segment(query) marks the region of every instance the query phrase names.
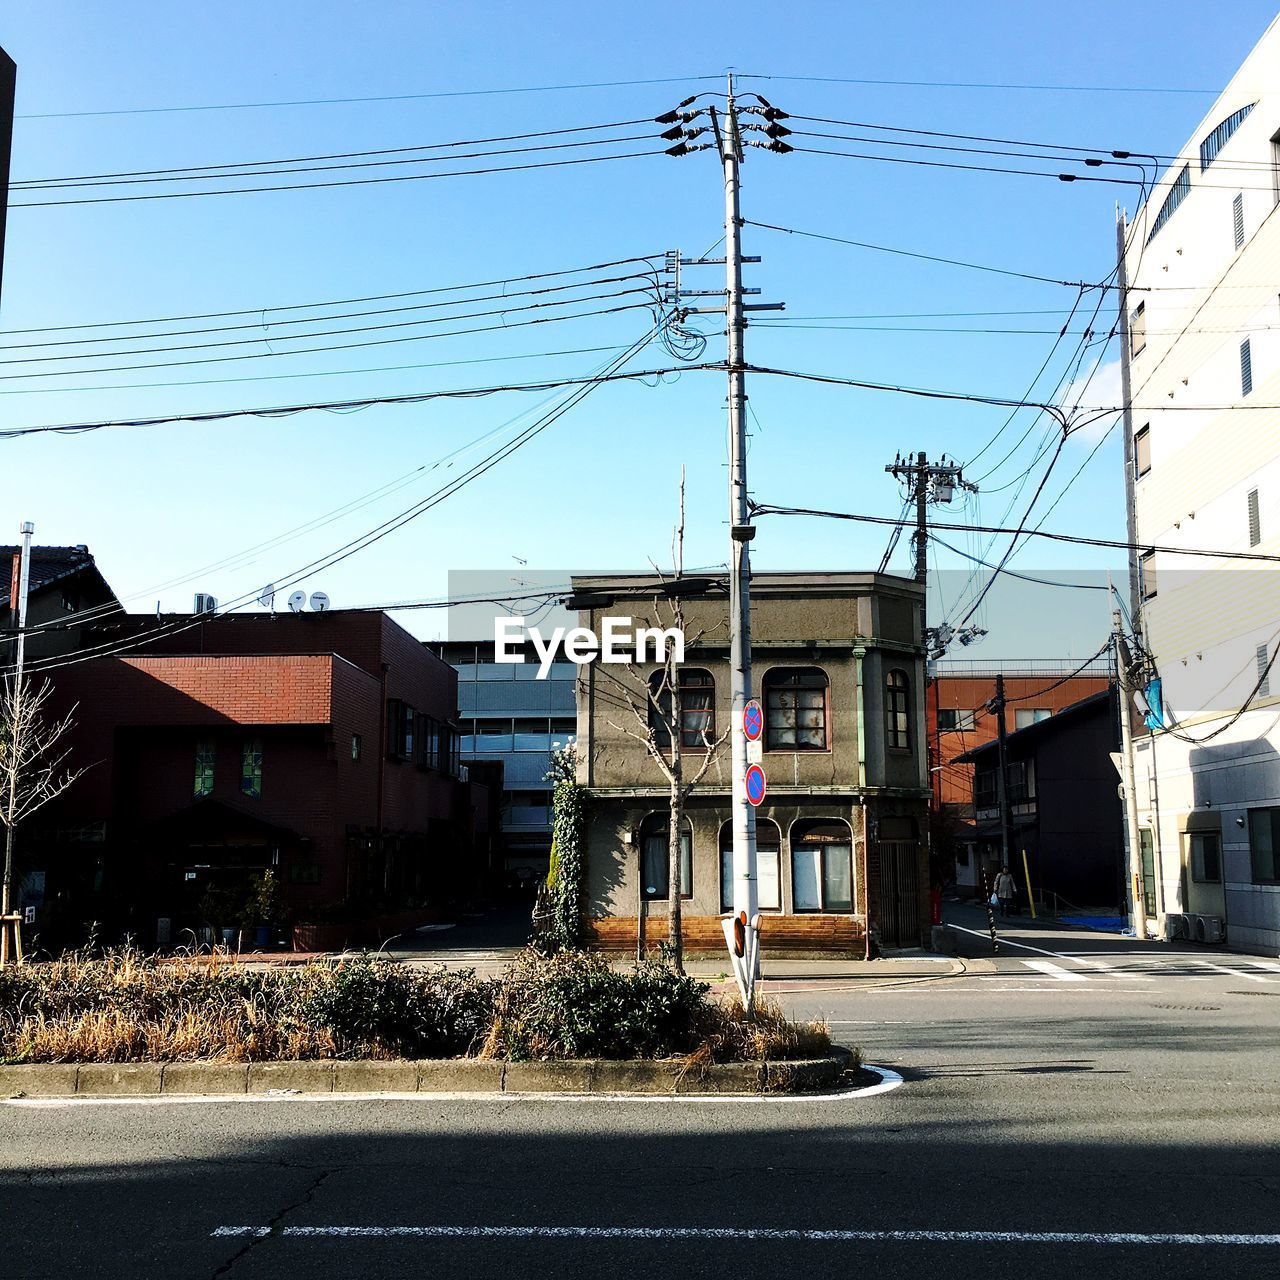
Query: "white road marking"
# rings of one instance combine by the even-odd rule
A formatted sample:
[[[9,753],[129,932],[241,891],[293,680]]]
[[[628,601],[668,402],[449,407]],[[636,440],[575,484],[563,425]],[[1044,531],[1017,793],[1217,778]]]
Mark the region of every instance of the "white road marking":
[[[1109,967],[1098,961],[1088,960],[1077,954],[1057,952],[1014,941],[1005,937],[999,937],[1000,946],[1011,946],[1046,956],[1050,956],[1056,959],[1068,959],[1087,966],[1104,968]],[[950,927],[983,939],[989,939],[989,934],[957,925],[950,925]]]
[[[1273,961],[1264,961],[1257,960],[1247,962],[1257,968],[1270,972],[1276,972],[1280,973],[1280,963]]]
[[[290,1239],[484,1239],[749,1241],[814,1242],[1000,1243],[1069,1245],[1212,1246],[1280,1247],[1280,1233],[1198,1233],[1007,1231],[993,1230],[746,1228],[528,1225],[500,1226],[321,1225],[317,1226],[218,1226],[211,1233],[211,1238],[278,1237]]]
[[[1209,960],[1199,959],[1195,963],[1233,977],[1244,978],[1259,983],[1267,983],[1268,979],[1259,975],[1244,970],[1217,964]]]
[[[1088,980],[1081,975],[1065,969],[1049,961],[1041,960],[1024,960],[1019,963],[1027,967],[1038,971],[1060,981],[1077,982],[1084,982]]]

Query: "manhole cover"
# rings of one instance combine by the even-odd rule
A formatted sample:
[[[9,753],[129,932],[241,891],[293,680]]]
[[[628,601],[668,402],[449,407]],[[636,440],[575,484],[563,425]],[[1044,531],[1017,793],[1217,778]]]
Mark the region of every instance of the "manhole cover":
[[[1164,1010],[1181,1011],[1220,1011],[1221,1006],[1215,1006],[1199,1004],[1156,1004],[1151,1007]]]

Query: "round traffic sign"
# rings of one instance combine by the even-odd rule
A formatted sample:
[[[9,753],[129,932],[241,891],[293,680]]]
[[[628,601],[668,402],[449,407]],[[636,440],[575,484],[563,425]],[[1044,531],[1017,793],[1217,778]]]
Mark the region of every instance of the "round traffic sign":
[[[745,788],[748,801],[754,806],[759,806],[765,798],[767,790],[767,784],[765,774],[760,765],[753,764],[748,767],[745,776]]]
[[[747,740],[753,742],[760,739],[763,729],[763,713],[759,701],[752,699],[746,703],[743,713],[743,731]]]

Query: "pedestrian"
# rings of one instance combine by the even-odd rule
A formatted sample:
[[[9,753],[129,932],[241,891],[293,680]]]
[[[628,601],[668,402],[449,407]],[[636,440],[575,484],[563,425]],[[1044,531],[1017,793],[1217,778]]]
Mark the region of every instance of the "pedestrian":
[[[1000,912],[1002,918],[1008,917],[1011,913],[1016,891],[1015,883],[1007,865],[1002,867],[995,880],[994,890],[999,902]]]

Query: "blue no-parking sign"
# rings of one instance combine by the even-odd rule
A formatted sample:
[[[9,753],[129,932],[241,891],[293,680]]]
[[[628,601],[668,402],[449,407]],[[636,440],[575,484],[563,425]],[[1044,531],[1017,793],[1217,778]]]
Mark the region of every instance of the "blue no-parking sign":
[[[759,764],[751,764],[745,774],[745,788],[748,801],[754,806],[759,806],[763,801],[767,792],[767,783],[764,771]]]

